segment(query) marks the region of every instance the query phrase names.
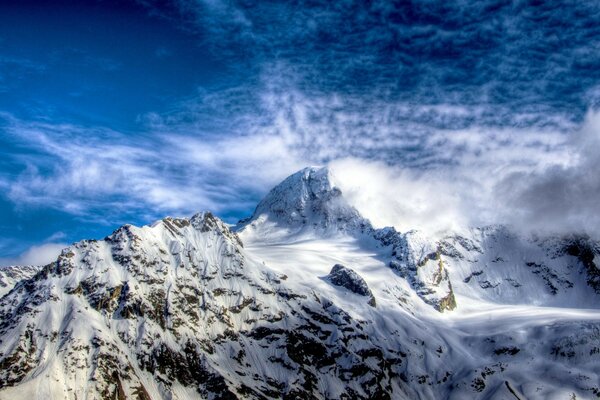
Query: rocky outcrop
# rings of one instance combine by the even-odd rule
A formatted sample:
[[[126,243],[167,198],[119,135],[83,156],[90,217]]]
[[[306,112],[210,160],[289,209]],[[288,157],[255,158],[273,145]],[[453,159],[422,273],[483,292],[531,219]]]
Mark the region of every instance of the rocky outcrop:
[[[388,231],[383,238],[391,244],[393,257],[388,266],[409,282],[419,296],[426,302],[441,312],[454,310],[457,305],[449,274],[445,266],[446,261],[442,255],[443,250],[439,244],[416,232],[410,232],[393,236]]]
[[[376,306],[376,300],[364,279],[353,270],[337,263],[333,267],[327,278],[334,285],[342,287],[358,295],[368,297],[368,304],[374,307]]]
[[[564,246],[564,250],[566,254],[576,257],[580,263],[584,266],[587,274],[587,282],[589,286],[593,288],[596,293],[600,294],[600,268],[597,263],[599,258],[600,250],[600,246],[587,237],[576,237],[567,240]]]

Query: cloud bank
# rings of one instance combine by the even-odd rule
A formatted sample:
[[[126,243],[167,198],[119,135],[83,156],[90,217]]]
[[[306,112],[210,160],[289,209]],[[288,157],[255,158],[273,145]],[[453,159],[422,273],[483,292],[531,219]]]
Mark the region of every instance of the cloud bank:
[[[502,201],[504,207],[497,218],[501,221],[506,220],[524,229],[539,229],[543,231],[577,233],[586,232],[600,238],[600,215],[598,208],[600,197],[600,156],[598,152],[600,145],[600,113],[589,113],[583,125],[571,141],[572,162],[566,164],[558,163],[539,170],[531,170],[512,172],[497,183],[494,192]]]
[[[438,171],[417,172],[413,170],[395,168],[380,162],[368,161],[357,159],[343,159],[332,162],[330,166],[336,183],[350,203],[377,228],[392,226],[401,231],[416,229],[432,234],[467,226],[471,216],[463,214],[463,204],[458,191],[448,182],[442,179]]]
[[[505,224],[526,233],[559,234],[589,234],[600,239],[600,215],[597,210],[600,197],[600,178],[597,173],[600,167],[600,157],[597,152],[600,145],[600,113],[589,112],[581,127],[571,135],[542,142],[534,135],[527,140],[507,141],[504,145],[473,143],[468,139],[463,142],[463,148],[473,147],[474,152],[461,157],[461,162],[455,165],[418,171],[370,161],[347,159],[333,162],[332,166],[342,189],[349,197],[352,203],[378,226],[392,225],[401,230],[419,229],[434,233],[474,226]],[[530,151],[526,146],[530,141],[537,143]],[[523,135],[523,132],[512,132],[512,135]]]

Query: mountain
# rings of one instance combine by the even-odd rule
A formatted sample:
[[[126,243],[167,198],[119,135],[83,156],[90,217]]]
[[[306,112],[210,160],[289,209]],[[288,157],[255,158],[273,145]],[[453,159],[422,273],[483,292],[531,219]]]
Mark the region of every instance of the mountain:
[[[188,218],[168,218],[140,228],[125,224],[103,240],[83,240],[65,249],[55,262],[23,275],[0,300],[0,399],[432,399],[514,399],[591,398],[600,396],[599,243],[585,236],[539,238],[520,235],[503,226],[476,228],[435,239],[417,231],[398,232],[393,228],[376,229],[347,202],[327,168],[307,168],[287,178],[262,200],[251,217],[232,228],[207,211]]]
[[[42,268],[38,266],[24,265],[26,266],[9,266],[0,268],[0,297],[4,296],[7,293],[20,281],[31,277],[37,273]]]
[[[241,222],[238,228],[245,231],[252,231],[255,236],[260,236],[261,240],[270,242],[281,241],[287,242],[300,240],[313,237],[322,237],[335,236],[341,233],[355,233],[373,229],[368,220],[363,218],[355,208],[351,206],[343,196],[340,189],[335,186],[334,179],[328,168],[308,167],[290,176],[270,191],[258,205],[250,218]]]

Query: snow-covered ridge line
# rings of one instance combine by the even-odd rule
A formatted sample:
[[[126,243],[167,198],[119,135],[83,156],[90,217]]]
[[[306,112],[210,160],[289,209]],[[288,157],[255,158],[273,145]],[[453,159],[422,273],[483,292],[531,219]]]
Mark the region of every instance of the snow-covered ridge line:
[[[586,237],[525,238],[503,227],[489,227],[433,239],[415,231],[401,233],[392,228],[376,229],[346,201],[327,170],[311,167],[291,176],[267,194],[251,218],[230,229],[224,222],[207,211],[188,218],[165,218],[147,227],[123,226],[102,240],[84,240],[66,248],[56,261],[23,277],[0,300],[0,399],[93,398],[182,399],[314,399],[513,398],[585,398],[600,394],[598,335],[600,328],[598,285],[599,244]]]

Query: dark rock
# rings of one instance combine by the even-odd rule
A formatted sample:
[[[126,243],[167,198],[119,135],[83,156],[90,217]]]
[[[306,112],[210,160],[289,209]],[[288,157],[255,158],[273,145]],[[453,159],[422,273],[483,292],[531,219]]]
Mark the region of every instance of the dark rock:
[[[509,355],[513,356],[520,352],[520,349],[516,347],[512,346],[513,347],[504,347],[493,350],[496,355]]]
[[[353,270],[340,264],[335,264],[327,278],[334,285],[343,287],[358,295],[365,296],[370,298],[368,304],[374,307],[376,306],[376,302],[372,293],[364,279]]]
[[[584,238],[579,238],[569,243],[565,246],[565,252],[570,255],[576,257],[586,269],[587,275],[587,282],[589,286],[593,288],[596,293],[600,293],[600,268],[596,265],[594,261],[596,254],[594,247],[590,242]]]

